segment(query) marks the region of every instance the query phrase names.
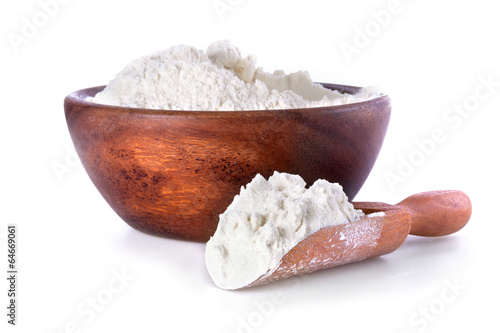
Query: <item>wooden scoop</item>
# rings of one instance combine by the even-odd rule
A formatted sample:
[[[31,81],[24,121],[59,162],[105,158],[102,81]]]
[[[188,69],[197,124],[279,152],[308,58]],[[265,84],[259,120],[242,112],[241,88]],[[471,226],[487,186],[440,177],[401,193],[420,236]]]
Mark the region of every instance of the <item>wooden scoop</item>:
[[[424,236],[444,236],[460,230],[469,220],[471,213],[471,202],[467,195],[460,191],[432,191],[412,195],[396,205],[374,202],[361,202],[353,203],[356,209],[361,209],[367,215],[356,221],[341,225],[324,228],[306,238],[290,250],[282,259],[278,268],[263,275],[247,287],[268,283],[273,281],[358,261],[390,253],[401,246],[409,234]]]

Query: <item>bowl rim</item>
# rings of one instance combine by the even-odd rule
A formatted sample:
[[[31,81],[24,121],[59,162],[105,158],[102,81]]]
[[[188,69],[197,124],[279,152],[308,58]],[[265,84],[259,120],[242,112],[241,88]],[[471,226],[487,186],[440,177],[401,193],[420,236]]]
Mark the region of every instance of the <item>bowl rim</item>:
[[[205,111],[197,110],[175,110],[153,109],[130,107],[119,106],[97,103],[85,99],[102,91],[107,86],[105,85],[91,87],[85,88],[71,92],[65,98],[65,105],[69,104],[78,105],[82,107],[90,107],[102,109],[109,111],[114,110],[122,112],[138,114],[157,115],[194,116],[233,116],[237,115],[242,116],[273,114],[313,112],[315,113],[323,111],[331,113],[349,112],[360,107],[375,104],[391,103],[389,96],[383,93],[379,96],[364,101],[330,106],[325,106],[305,108],[281,109],[249,110],[237,110],[223,111],[209,110]],[[344,93],[354,94],[362,88],[355,86],[328,83],[316,82],[328,89],[337,90]]]

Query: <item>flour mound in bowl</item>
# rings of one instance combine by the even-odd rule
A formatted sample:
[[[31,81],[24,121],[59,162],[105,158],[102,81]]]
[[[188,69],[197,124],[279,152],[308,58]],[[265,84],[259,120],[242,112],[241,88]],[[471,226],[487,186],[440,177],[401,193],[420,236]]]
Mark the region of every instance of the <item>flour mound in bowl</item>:
[[[182,45],[173,46],[164,51],[160,51],[133,61],[128,65],[99,93],[88,101],[102,104],[127,107],[168,110],[219,111],[262,110],[305,108],[336,105],[360,102],[380,96],[379,92],[372,87],[364,88],[354,95],[333,91],[313,82],[307,72],[301,71],[289,74],[278,70],[271,74],[266,72],[261,68],[256,68],[256,56],[242,57],[239,49],[226,39],[211,44],[206,51],[199,50],[192,46]]]

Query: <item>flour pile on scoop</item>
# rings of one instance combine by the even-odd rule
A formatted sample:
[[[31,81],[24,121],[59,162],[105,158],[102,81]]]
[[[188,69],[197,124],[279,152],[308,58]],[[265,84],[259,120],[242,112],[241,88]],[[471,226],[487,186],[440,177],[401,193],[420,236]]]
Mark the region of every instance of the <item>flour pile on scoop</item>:
[[[320,179],[307,189],[304,179],[297,175],[276,172],[267,180],[259,174],[245,187],[241,188],[240,194],[236,196],[225,212],[221,214],[217,230],[206,246],[206,264],[210,275],[217,286],[224,289],[237,289],[247,286],[263,275],[272,273],[278,267],[283,256],[302,240],[322,228],[334,225],[343,224],[356,220],[364,215],[362,211],[354,209],[340,185]]]

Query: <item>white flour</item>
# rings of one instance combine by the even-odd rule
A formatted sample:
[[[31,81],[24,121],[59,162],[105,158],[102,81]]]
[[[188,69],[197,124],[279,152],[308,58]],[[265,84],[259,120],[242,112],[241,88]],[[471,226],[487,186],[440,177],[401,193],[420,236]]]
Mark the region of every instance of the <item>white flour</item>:
[[[269,274],[279,266],[281,258],[303,239],[324,227],[346,223],[357,219],[363,215],[362,211],[354,209],[339,184],[318,180],[310,187],[306,189],[306,183],[300,176],[276,172],[267,180],[258,175],[236,196],[225,212],[221,214],[217,230],[207,244],[206,251],[206,264],[210,275],[217,286],[224,289],[236,289],[246,286],[265,274]]]
[[[327,89],[318,84],[314,84],[307,72],[301,71],[287,75],[282,71],[276,71],[272,74],[264,72],[262,68],[255,68],[255,56],[242,57],[239,50],[228,41],[219,41],[210,45],[206,52],[190,46],[180,45],[137,59],[124,68],[108,85],[103,91],[89,100],[97,103],[129,107],[170,110],[220,111],[279,109],[301,108],[344,104],[364,101],[381,95],[372,88],[364,88],[355,95],[345,94]]]

